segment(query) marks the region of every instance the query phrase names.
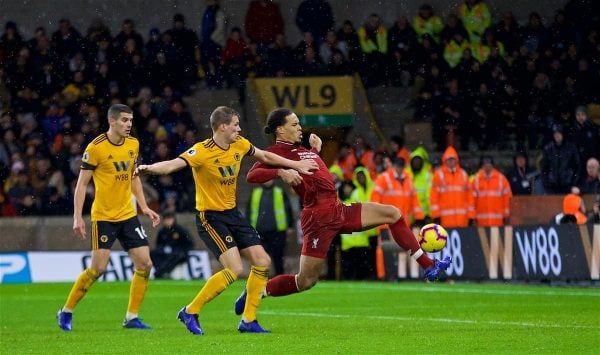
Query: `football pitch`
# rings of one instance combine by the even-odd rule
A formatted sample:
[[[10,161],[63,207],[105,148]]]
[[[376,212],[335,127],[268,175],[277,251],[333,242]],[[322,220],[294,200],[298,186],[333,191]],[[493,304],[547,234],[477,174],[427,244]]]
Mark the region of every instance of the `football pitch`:
[[[127,304],[129,282],[98,282],[79,305],[74,316],[72,332],[63,332],[56,324],[55,315],[68,293],[71,285],[66,283],[48,284],[0,285],[0,354],[38,353],[43,354],[74,353],[204,354],[221,353],[246,354],[371,353],[375,354],[426,353],[462,354],[467,353],[600,353],[600,288],[589,288],[494,284],[400,282],[396,283],[366,282],[321,282],[305,293],[284,297],[263,299],[258,320],[271,334],[241,334],[236,330],[240,318],[233,313],[233,303],[246,282],[242,279],[232,285],[204,309],[199,318],[206,335],[192,336],[176,318],[177,311],[193,298],[203,283],[199,281],[151,281],[141,312],[143,320],[153,326],[152,330],[126,330],[121,327]]]

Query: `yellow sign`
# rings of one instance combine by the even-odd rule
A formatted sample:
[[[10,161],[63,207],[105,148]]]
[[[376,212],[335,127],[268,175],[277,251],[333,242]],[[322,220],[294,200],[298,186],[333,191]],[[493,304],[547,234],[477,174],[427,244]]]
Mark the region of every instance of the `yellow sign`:
[[[305,115],[346,115],[353,114],[353,77],[295,77],[293,78],[262,78],[254,80],[256,94],[259,102],[259,107],[265,115],[271,110],[278,107],[285,107],[294,111],[298,116]]]

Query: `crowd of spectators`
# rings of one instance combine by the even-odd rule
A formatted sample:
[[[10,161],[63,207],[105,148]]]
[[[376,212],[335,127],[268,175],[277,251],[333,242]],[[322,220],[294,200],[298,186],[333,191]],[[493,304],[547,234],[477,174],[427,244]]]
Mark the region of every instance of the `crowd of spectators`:
[[[185,16],[175,13],[170,29],[150,28],[145,36],[137,30],[132,19],[123,19],[120,31],[114,35],[101,19],[92,20],[84,35],[65,18],[58,21],[58,28],[37,27],[32,38],[23,38],[16,23],[7,20],[0,41],[0,170],[0,215],[72,214],[72,190],[77,177],[82,151],[91,140],[106,129],[105,111],[113,103],[126,103],[135,109],[135,134],[141,142],[141,160],[147,162],[173,158],[197,140],[197,127],[182,98],[196,91],[235,87],[243,102],[246,77],[272,77],[359,74],[367,87],[382,85],[413,87],[415,120],[431,121],[438,149],[443,149],[456,134],[461,148],[467,149],[475,143],[479,148],[500,147],[508,134],[514,133],[518,144],[524,148],[539,149],[552,141],[553,133],[559,129],[578,151],[597,149],[597,129],[589,119],[584,125],[574,118],[575,107],[599,101],[600,46],[597,21],[579,1],[570,1],[564,9],[559,10],[549,26],[545,26],[539,15],[532,13],[524,26],[519,25],[511,13],[497,14],[499,21],[495,23],[485,1],[467,0],[443,22],[430,5],[423,5],[413,18],[403,15],[388,28],[377,14],[369,14],[361,25],[345,20],[337,28],[331,5],[325,0],[308,0],[301,2],[294,21],[303,35],[296,46],[290,46],[284,34],[286,24],[277,3],[263,0],[250,0],[242,27],[227,27],[227,15],[216,0],[208,0],[198,32],[187,27]],[[149,195],[161,206],[181,211],[194,209],[189,173],[177,175],[152,178],[146,184]],[[591,135],[590,145],[582,147],[579,138]]]

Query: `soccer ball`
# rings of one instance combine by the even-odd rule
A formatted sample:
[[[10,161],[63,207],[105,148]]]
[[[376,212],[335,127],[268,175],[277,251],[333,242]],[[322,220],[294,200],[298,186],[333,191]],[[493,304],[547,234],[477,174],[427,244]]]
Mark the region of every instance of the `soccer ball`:
[[[418,241],[420,245],[421,249],[427,252],[437,252],[441,250],[445,247],[448,237],[447,231],[441,226],[437,224],[431,223],[422,227],[419,232]]]

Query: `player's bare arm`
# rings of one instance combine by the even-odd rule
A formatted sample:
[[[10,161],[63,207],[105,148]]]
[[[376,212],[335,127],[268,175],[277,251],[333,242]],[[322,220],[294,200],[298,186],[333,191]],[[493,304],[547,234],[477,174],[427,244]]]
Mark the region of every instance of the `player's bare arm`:
[[[182,169],[187,166],[186,161],[180,158],[176,158],[171,160],[159,162],[153,164],[147,165],[142,164],[137,167],[134,172],[134,177],[142,174],[165,175]]]
[[[85,200],[86,190],[89,183],[92,177],[93,171],[81,169],[79,175],[75,189],[74,194],[74,215],[73,230],[75,237],[81,240],[85,240],[86,236],[86,232],[85,223],[82,215],[83,205]]]
[[[320,137],[319,137],[315,134],[310,134],[309,139],[309,143],[311,147],[317,150],[317,152],[320,152],[322,147],[322,141]]]
[[[265,164],[273,166],[279,166],[289,168],[296,170],[301,174],[312,175],[311,170],[318,170],[318,164],[312,159],[306,159],[298,161],[290,160],[279,156],[279,155],[266,151],[260,149],[255,147],[255,154],[251,156]]]
[[[134,176],[132,180],[132,192],[135,197],[138,204],[142,213],[151,219],[153,228],[159,225],[160,221],[160,216],[156,212],[149,208],[145,199],[145,196],[143,192],[143,188],[141,180],[138,176]]]

